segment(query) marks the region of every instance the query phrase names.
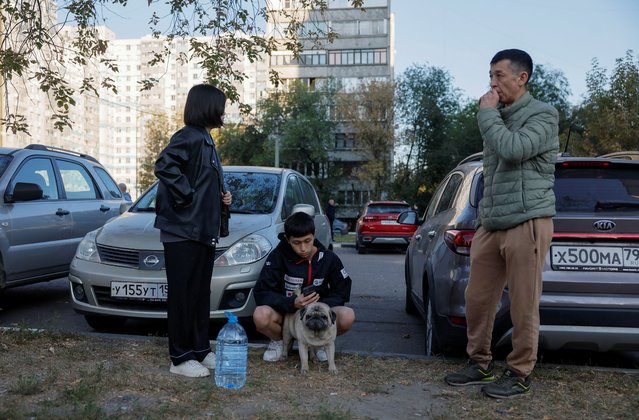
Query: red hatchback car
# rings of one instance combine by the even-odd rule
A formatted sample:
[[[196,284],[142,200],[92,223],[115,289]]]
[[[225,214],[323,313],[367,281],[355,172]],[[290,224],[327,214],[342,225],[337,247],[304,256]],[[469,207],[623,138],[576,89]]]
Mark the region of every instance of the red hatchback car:
[[[360,254],[366,252],[368,248],[386,246],[400,247],[405,251],[416,229],[416,226],[401,224],[397,223],[397,218],[400,213],[404,211],[410,210],[410,205],[403,201],[370,201],[364,207],[357,222],[356,231],[356,248]]]

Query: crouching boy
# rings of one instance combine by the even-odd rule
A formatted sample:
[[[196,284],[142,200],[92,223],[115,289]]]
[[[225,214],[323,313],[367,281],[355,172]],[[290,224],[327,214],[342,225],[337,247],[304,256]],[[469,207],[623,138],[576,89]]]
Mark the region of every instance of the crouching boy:
[[[349,331],[355,320],[354,310],[343,305],[350,300],[351,280],[337,255],[323,246],[315,237],[315,225],[312,217],[302,212],[297,212],[287,218],[284,225],[284,235],[280,234],[280,242],[267,259],[255,287],[255,298],[257,305],[253,315],[254,322],[257,330],[272,340],[264,354],[263,359],[270,362],[278,361],[282,353],[282,330],[284,314],[293,312],[317,301],[325,303],[336,313],[337,336]],[[326,350],[320,349],[315,352],[319,361],[327,361]],[[308,287],[313,291],[308,294],[296,295],[296,291]]]

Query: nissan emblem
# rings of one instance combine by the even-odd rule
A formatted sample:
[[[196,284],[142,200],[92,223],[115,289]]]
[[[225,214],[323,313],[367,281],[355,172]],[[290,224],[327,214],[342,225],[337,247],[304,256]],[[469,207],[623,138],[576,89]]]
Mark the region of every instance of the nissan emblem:
[[[144,264],[148,267],[152,267],[156,265],[160,262],[159,258],[155,255],[150,255],[143,259]]]

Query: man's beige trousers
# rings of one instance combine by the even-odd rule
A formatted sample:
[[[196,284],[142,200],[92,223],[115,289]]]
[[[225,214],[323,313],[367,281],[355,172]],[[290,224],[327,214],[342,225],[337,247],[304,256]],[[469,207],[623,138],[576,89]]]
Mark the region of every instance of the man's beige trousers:
[[[506,285],[510,302],[510,314],[513,326],[512,351],[507,358],[507,366],[519,376],[526,377],[531,373],[536,363],[539,331],[539,302],[542,289],[541,273],[546,255],[549,248],[553,232],[552,217],[529,220],[508,230],[489,232],[480,227],[473,238],[471,249],[471,269],[469,283],[465,293],[468,343],[467,350],[469,357],[485,368],[492,361],[491,345],[492,331],[498,303]]]

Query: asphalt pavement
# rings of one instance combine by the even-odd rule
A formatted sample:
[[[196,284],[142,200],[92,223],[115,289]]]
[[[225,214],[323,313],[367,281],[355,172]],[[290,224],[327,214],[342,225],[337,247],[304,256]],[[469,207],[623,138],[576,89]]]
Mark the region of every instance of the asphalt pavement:
[[[353,280],[350,305],[355,310],[356,321],[351,331],[336,338],[336,348],[337,352],[424,358],[424,323],[420,317],[406,314],[404,310],[405,292],[403,269],[405,254],[394,250],[380,251],[359,255],[352,247],[339,246],[335,249]],[[9,289],[0,292],[0,328],[31,328],[135,339],[145,339],[151,336],[166,336],[166,321],[130,320],[122,329],[112,333],[97,332],[87,325],[82,316],[74,312],[70,305],[68,279],[62,278],[53,281]],[[540,352],[539,363],[565,364],[619,368],[629,368],[636,372],[639,365],[639,352],[610,353],[578,352]],[[268,340],[260,334],[254,333],[249,335],[250,346],[267,346]],[[222,322],[212,324],[211,338],[215,339]]]
[[[352,330],[337,339],[336,346],[338,352],[354,352],[368,354],[397,354],[417,356],[424,354],[424,325],[420,318],[406,314],[403,309],[405,292],[403,274],[404,253],[394,251],[382,251],[372,254],[358,255],[352,247],[337,246],[335,250],[342,260],[353,281],[350,305],[355,311],[357,319]],[[122,329],[112,333],[98,333],[86,324],[83,317],[73,311],[70,304],[68,279],[62,278],[52,281],[8,289],[0,293],[0,327],[15,327],[44,329],[87,334],[103,334],[107,336],[142,337],[165,334],[165,321],[129,321]],[[259,334],[251,334],[249,338],[253,345],[264,345],[269,341]],[[212,339],[222,324],[212,326]]]

